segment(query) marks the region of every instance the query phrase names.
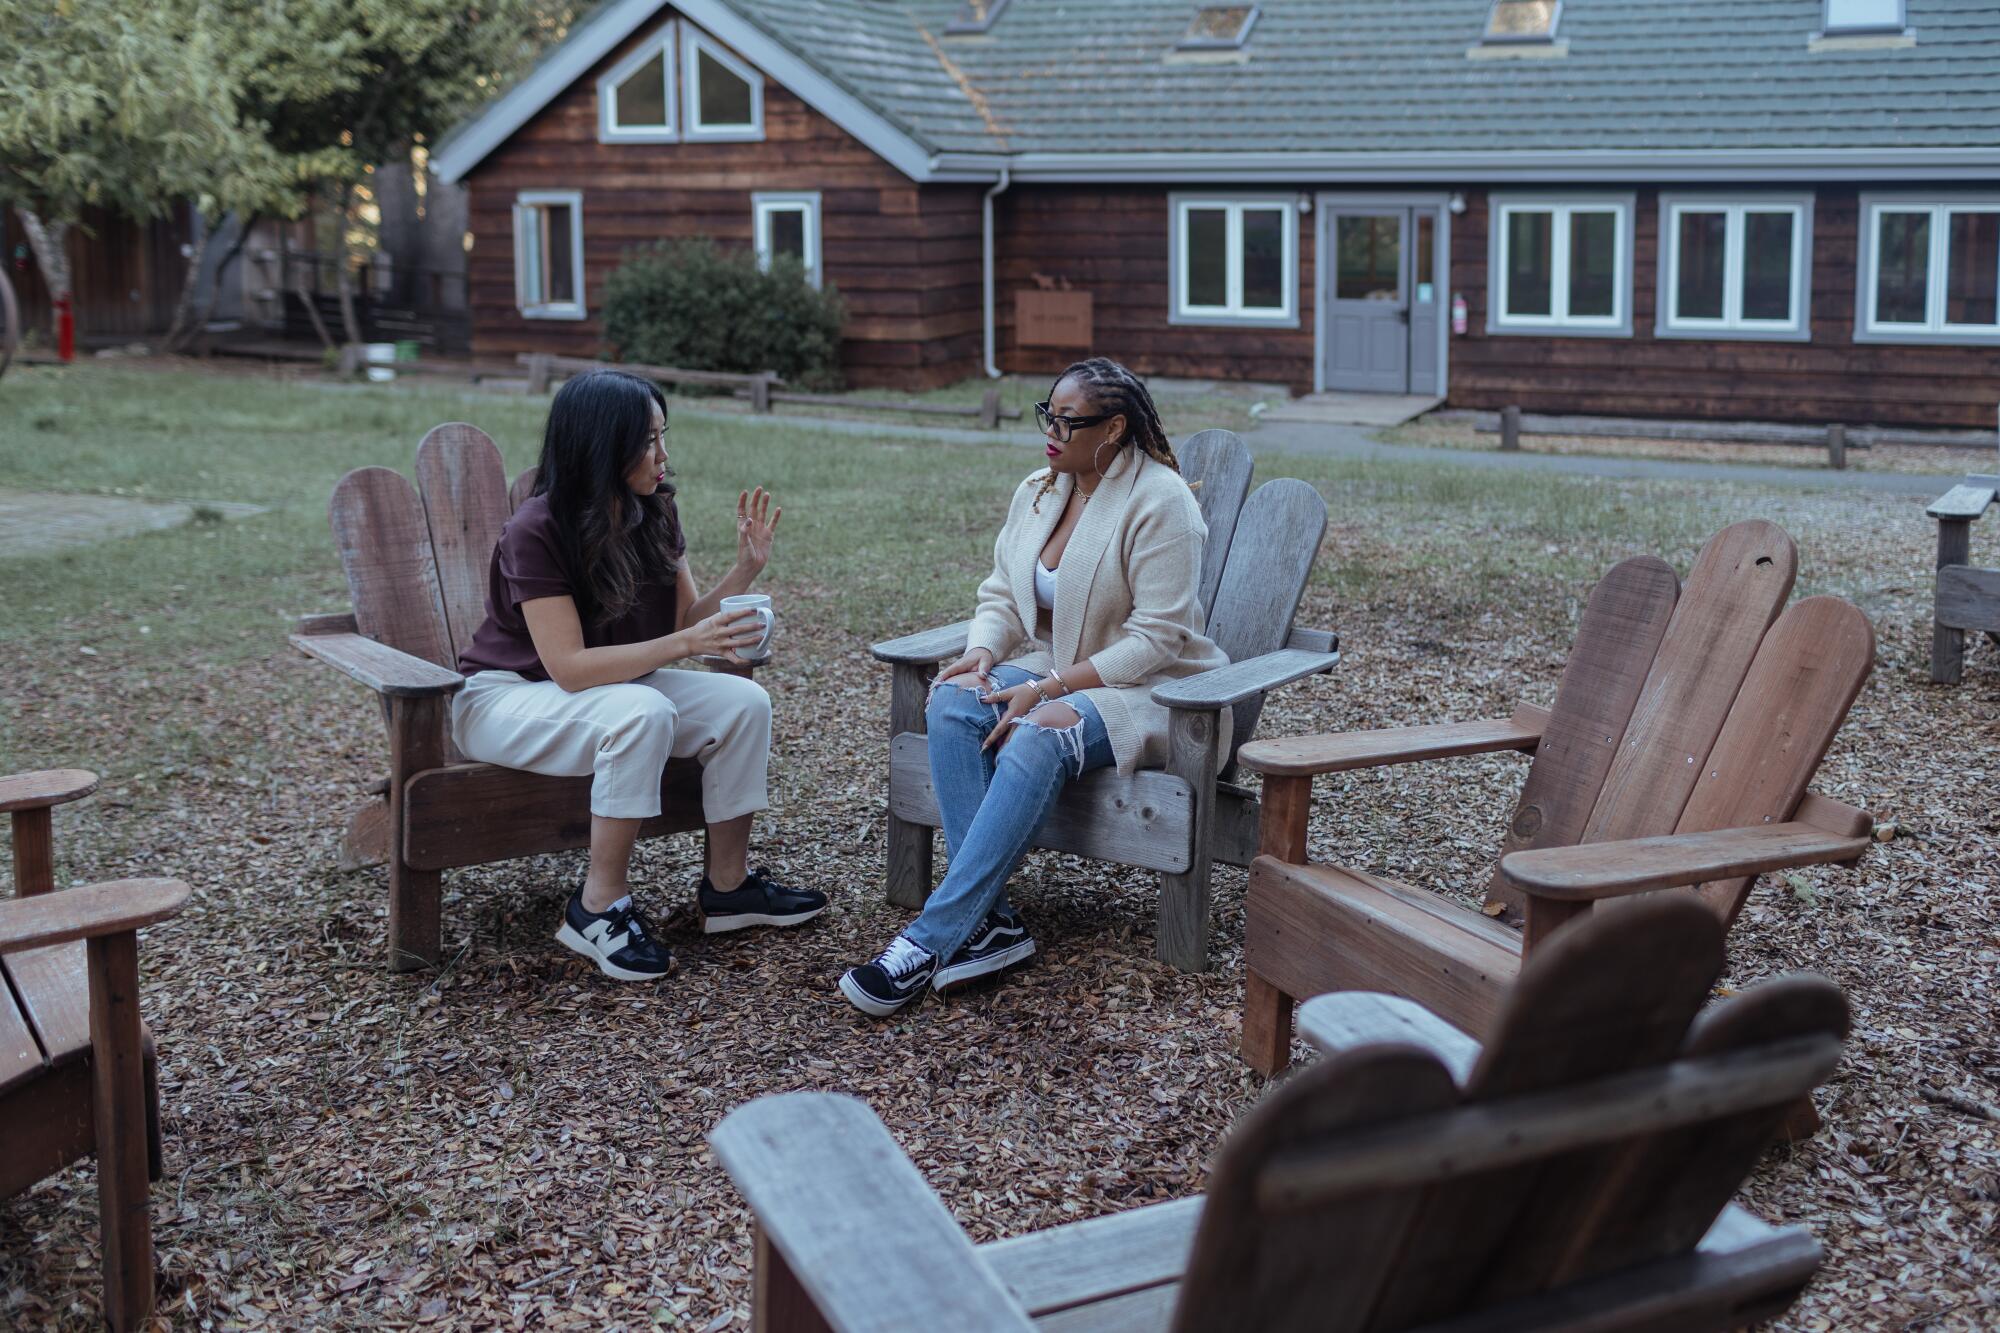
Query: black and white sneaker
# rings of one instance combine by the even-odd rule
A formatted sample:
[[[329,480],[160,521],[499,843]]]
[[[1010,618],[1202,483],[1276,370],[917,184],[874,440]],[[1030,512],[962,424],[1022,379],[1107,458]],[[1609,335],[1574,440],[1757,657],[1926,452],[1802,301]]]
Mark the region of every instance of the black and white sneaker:
[[[792,927],[820,914],[828,905],[827,897],[818,891],[787,886],[773,879],[764,867],[754,868],[737,888],[726,893],[717,891],[705,874],[696,894],[705,934],[721,933],[762,925]]]
[[[920,997],[930,981],[938,965],[938,958],[900,933],[873,962],[849,970],[839,981],[840,989],[849,1001],[865,1013],[878,1017],[891,1015]]]
[[[658,979],[672,973],[677,965],[666,945],[652,938],[648,924],[628,894],[604,913],[592,913],[583,906],[581,888],[572,894],[566,906],[563,922],[556,933],[557,940],[583,956],[592,960],[605,975],[619,980],[642,981]]]
[[[967,943],[954,953],[947,963],[937,969],[930,984],[939,993],[980,977],[996,973],[1025,961],[1037,952],[1035,942],[1018,916],[1009,908],[990,911]]]

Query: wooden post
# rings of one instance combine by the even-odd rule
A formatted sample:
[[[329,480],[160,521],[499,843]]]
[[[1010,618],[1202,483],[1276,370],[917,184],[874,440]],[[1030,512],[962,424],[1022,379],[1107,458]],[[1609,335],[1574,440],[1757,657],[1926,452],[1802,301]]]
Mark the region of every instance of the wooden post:
[[[1511,405],[1502,409],[1500,416],[1501,438],[1500,447],[1501,451],[1519,451],[1521,411],[1519,407]]]
[[[1965,631],[1938,623],[1934,614],[1930,675],[1933,683],[1956,684],[1961,681],[1965,641]],[[1948,566],[1969,564],[1971,519],[1939,518],[1936,568],[1941,571]]]
[[[360,344],[349,343],[341,346],[339,351],[338,374],[343,378],[352,378],[359,374],[364,367],[364,349]]]
[[[997,430],[1000,421],[1001,393],[997,387],[988,387],[983,394],[980,415],[981,427],[988,430]]]
[[[153,1302],[153,1257],[149,1210],[147,1117],[139,1009],[136,931],[127,931],[87,941],[95,1135],[101,1222],[105,1321],[113,1330],[137,1330],[151,1313]]]
[[[1828,426],[1826,434],[1826,443],[1829,467],[1835,470],[1843,470],[1846,466],[1846,435],[1844,425],[1836,423]]]
[[[886,856],[886,882],[888,901],[897,906],[920,911],[933,887],[934,859],[934,835],[930,826],[903,821],[892,812],[887,817]],[[891,740],[900,733],[926,733],[925,710],[930,683],[935,677],[938,664],[896,663],[893,668],[889,731]]]
[[[775,373],[766,371],[752,380],[750,386],[750,395],[753,412],[763,414],[772,411],[771,389]]]
[[[1241,1054],[1246,1063],[1265,1077],[1272,1077],[1289,1067],[1291,1040],[1294,1028],[1294,999],[1255,971],[1247,971],[1244,1010],[1241,1035]]]
[[[388,855],[390,898],[388,933],[390,971],[403,972],[436,965],[441,959],[441,871],[418,870],[406,864],[407,796],[409,780],[420,772],[443,765],[446,698],[434,695],[418,697],[393,697],[390,702],[391,778],[389,802]]]
[[[49,892],[54,889],[51,809],[46,806],[14,810],[11,817],[15,890],[17,897],[23,897]]]
[[[553,358],[547,354],[535,353],[528,357],[528,392],[539,395],[548,392],[554,371]]]
[[[831,1328],[812,1301],[811,1297],[773,1244],[763,1226],[754,1226],[752,1333],[831,1333]]]
[[[1172,709],[1170,722],[1168,771],[1187,784],[1193,796],[1189,870],[1181,873],[1163,873],[1156,939],[1156,956],[1173,966],[1187,972],[1205,971],[1209,967],[1210,893],[1218,763],[1219,712],[1189,709]]]

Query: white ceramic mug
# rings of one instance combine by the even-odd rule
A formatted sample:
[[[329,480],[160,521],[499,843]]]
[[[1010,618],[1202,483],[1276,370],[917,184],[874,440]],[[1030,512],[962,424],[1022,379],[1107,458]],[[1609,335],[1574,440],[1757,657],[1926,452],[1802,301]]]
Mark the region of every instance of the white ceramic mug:
[[[720,607],[724,614],[748,609],[756,611],[763,625],[763,633],[757,643],[736,649],[737,656],[746,661],[761,662],[770,656],[770,643],[775,621],[771,596],[764,594],[744,594],[722,598]]]

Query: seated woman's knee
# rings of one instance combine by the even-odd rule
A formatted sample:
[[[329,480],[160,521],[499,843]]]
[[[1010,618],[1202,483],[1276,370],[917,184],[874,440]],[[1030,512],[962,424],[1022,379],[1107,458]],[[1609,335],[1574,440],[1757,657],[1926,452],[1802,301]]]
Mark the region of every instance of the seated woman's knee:
[[[1040,704],[1027,715],[1027,721],[1045,729],[1054,730],[1065,730],[1081,723],[1080,715],[1070,706],[1057,701]]]
[[[606,694],[607,714],[614,719],[609,730],[614,738],[670,743],[678,722],[678,709],[665,695],[644,685],[634,684],[620,684],[600,687]]]
[[[946,682],[939,682],[934,686],[926,703],[926,719],[934,724],[956,718],[973,717],[989,720],[991,709],[979,702],[979,696],[987,686],[975,682],[972,677],[966,676]]]

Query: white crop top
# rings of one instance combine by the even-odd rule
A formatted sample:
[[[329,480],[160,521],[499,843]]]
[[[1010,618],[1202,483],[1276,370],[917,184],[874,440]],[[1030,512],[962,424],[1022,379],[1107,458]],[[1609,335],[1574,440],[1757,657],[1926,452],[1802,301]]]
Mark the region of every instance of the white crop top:
[[[1058,572],[1043,565],[1037,560],[1034,576],[1034,585],[1036,604],[1041,609],[1053,612],[1057,586]]]

